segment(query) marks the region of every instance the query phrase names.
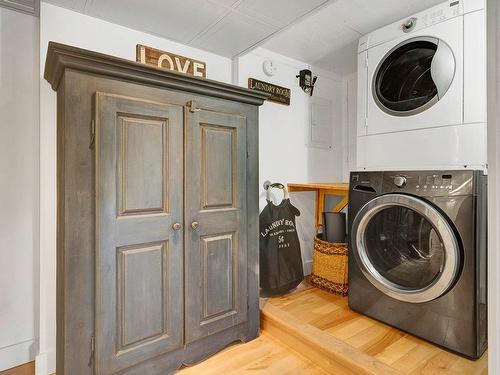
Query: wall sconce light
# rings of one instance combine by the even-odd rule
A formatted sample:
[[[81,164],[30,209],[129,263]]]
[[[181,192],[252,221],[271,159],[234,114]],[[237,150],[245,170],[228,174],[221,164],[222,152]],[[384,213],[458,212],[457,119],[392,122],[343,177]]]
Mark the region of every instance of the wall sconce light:
[[[317,79],[317,75],[313,77],[312,72],[308,69],[304,69],[299,72],[299,75],[295,76],[300,79],[299,80],[299,85],[303,90],[303,91],[307,93],[311,96],[313,95],[313,90]]]

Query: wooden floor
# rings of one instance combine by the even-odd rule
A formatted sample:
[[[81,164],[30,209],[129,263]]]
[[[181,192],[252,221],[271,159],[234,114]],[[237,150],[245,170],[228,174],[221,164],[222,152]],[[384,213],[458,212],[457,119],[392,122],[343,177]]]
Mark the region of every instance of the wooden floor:
[[[354,312],[348,308],[346,297],[339,297],[315,288],[303,286],[301,290],[283,297],[267,299],[263,320],[266,328],[266,314],[277,314],[282,321],[288,319],[294,321],[293,328],[301,324],[302,329],[319,341],[321,337],[329,342],[328,346],[345,344],[348,348],[341,348],[336,351],[345,350],[352,357],[357,357],[369,364],[370,370],[366,373],[376,373],[391,372],[405,374],[453,374],[482,375],[487,374],[487,354],[477,361],[471,361],[455,355],[417,338],[391,327]],[[270,326],[279,335],[276,327]]]
[[[289,375],[324,375],[328,374],[320,368],[287,347],[275,340],[265,333],[262,333],[260,337],[248,343],[240,344],[236,344],[213,356],[196,366],[188,367],[178,371],[178,375],[222,375],[251,374],[274,375],[278,374]],[[0,371],[0,375],[35,375],[34,362],[4,371]]]
[[[234,345],[195,366],[182,369],[177,373],[181,375],[228,375],[232,374],[307,375],[343,374],[392,375],[402,374],[409,375],[487,375],[487,354],[477,361],[471,361],[455,355],[417,338],[352,311],[347,307],[347,298],[339,297],[312,287],[305,282],[296,291],[285,296],[262,300],[262,333],[260,337],[248,343]],[[1,372],[0,375],[34,375],[34,364],[30,363],[24,366]]]
[[[304,358],[294,351],[275,340],[265,333],[258,338],[248,343],[242,344],[236,344],[213,356],[196,366],[188,367],[178,371],[179,375],[223,375],[250,374],[275,375],[279,374],[288,375],[324,375],[328,374],[310,361]],[[0,375],[34,375],[34,361],[25,365],[4,371],[0,371]]]
[[[9,369],[8,370],[0,371],[0,375],[34,375],[35,373],[35,362],[29,362],[29,363]]]
[[[327,373],[322,370],[317,366],[294,351],[273,339],[267,334],[263,332],[260,337],[248,343],[234,345],[208,359],[200,364],[180,370],[178,375],[220,375],[235,374],[300,375],[326,375]]]

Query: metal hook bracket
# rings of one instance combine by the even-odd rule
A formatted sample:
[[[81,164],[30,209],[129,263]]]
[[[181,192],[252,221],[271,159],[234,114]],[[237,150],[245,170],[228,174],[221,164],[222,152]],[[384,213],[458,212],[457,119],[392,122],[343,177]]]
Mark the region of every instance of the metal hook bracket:
[[[284,199],[288,199],[289,197],[288,190],[284,184],[278,182],[276,183],[271,183],[271,182],[267,180],[263,183],[263,187],[266,192],[266,196],[267,200],[270,200],[270,189],[275,188],[277,188],[283,190],[284,198]]]

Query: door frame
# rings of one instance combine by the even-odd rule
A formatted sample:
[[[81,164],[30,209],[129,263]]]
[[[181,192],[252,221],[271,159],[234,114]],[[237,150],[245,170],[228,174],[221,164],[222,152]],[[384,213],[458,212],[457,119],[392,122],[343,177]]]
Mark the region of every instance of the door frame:
[[[500,247],[500,237],[498,233],[498,227],[500,223],[500,94],[500,29],[498,25],[500,21],[500,7],[497,0],[487,0],[486,11],[487,15],[487,109],[488,187],[488,352],[488,370],[490,374],[500,374],[500,368],[500,311],[500,259],[500,255],[497,251]]]

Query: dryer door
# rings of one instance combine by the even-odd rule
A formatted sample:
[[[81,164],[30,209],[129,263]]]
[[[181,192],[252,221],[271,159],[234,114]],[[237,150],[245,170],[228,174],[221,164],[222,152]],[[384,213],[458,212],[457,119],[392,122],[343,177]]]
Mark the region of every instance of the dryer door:
[[[455,69],[455,59],[450,47],[443,41],[436,38],[422,36],[403,41],[388,52],[378,65],[372,83],[372,90],[376,104],[383,111],[394,116],[411,116],[422,112],[434,105],[446,94],[453,80]]]
[[[362,207],[354,219],[351,235],[352,252],[362,272],[372,284],[388,296],[403,301],[414,303],[430,301],[446,293],[456,280],[459,274],[462,253],[458,240],[452,227],[446,218],[431,204],[417,197],[401,194],[389,194],[375,198]]]
[[[366,95],[366,119],[362,122],[366,128],[366,135],[379,134],[463,124],[464,82],[464,17],[456,17],[427,27],[413,30],[410,34],[401,32],[401,37],[378,44],[374,39],[372,47],[367,50],[367,85],[360,91]],[[387,137],[376,138],[378,148],[394,148],[394,136],[389,143]],[[435,131],[421,136],[427,138],[434,137],[437,131]],[[389,151],[392,157],[399,158],[399,151]],[[400,141],[406,143],[407,135],[401,135]],[[377,155],[369,156],[376,159]],[[432,143],[438,147],[438,143]]]

